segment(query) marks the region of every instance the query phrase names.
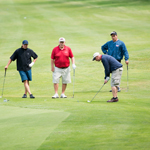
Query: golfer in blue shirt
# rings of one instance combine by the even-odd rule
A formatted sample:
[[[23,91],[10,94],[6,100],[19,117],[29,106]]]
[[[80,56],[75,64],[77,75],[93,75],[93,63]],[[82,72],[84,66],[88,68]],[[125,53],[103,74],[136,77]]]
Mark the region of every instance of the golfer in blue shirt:
[[[112,38],[112,40],[107,42],[103,45],[102,46],[101,48],[103,53],[109,55],[113,57],[121,63],[121,59],[122,61],[124,55],[125,59],[125,62],[128,66],[129,62],[129,55],[126,47],[123,41],[119,40],[117,34],[117,32],[113,31],[114,32],[110,32],[112,33],[110,34]],[[118,85],[117,89],[118,87],[118,92],[120,92],[121,91]],[[112,91],[113,90],[109,91],[112,92]]]
[[[119,100],[117,96],[117,87],[120,83],[121,78],[123,69],[122,67],[123,65],[114,58],[112,56],[106,55],[102,55],[97,52],[93,54],[93,60],[92,58],[93,62],[95,60],[99,62],[100,61],[101,61],[104,67],[105,71],[104,84],[105,84],[109,81],[110,77],[110,73],[111,75],[111,85],[113,97],[109,100],[106,102],[118,102]]]

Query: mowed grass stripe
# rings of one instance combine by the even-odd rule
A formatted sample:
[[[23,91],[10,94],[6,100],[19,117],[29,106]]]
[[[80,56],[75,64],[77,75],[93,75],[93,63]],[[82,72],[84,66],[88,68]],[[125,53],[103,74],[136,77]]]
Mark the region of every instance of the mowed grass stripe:
[[[23,108],[13,107],[0,106],[0,134],[1,132],[0,141],[0,149],[10,150],[18,150],[23,149],[32,150],[36,150],[55,128],[64,120],[69,116],[69,113],[65,112],[55,111],[50,110],[34,109]]]

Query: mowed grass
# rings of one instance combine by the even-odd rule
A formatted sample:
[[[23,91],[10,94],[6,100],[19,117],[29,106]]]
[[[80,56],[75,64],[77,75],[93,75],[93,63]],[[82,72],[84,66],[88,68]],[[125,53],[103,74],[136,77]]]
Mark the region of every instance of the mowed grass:
[[[2,90],[4,72],[4,68],[13,52],[21,46],[21,42],[26,38],[29,42],[29,47],[35,51],[39,57],[32,69],[33,75],[33,80],[30,84],[31,90],[37,99],[21,99],[24,92],[23,84],[21,82],[20,77],[16,69],[16,63],[14,62],[8,67],[5,83],[4,95],[0,102],[0,149],[10,150],[11,149],[17,150],[24,149],[52,150],[56,149],[63,150],[92,150],[107,149],[118,150],[131,149],[148,150],[150,146],[150,140],[149,136],[150,132],[150,91],[150,56],[149,52],[150,48],[150,16],[150,0],[139,1],[130,0],[121,0],[108,1],[97,0],[93,1],[83,0],[85,1],[78,0],[74,1],[68,0],[61,1],[43,0],[29,1],[31,0],[0,0],[0,50],[1,54],[0,59],[0,90]],[[101,45],[111,39],[109,35],[112,30],[117,31],[119,39],[125,42],[130,55],[129,74],[129,89],[127,93],[127,68],[123,59],[122,63],[124,67],[121,84],[122,91],[118,93],[119,103],[108,104],[106,101],[110,99],[113,95],[109,92],[110,88],[110,82],[106,84],[95,98],[92,103],[87,103],[87,100],[91,100],[103,84],[104,80],[104,69],[101,62],[91,62],[93,53],[97,51],[101,53]],[[53,48],[58,45],[58,39],[62,36],[66,38],[66,45],[70,46],[74,54],[76,60],[75,89],[75,97],[71,98],[73,95],[73,83],[68,85],[66,92],[68,99],[58,99],[54,100],[50,98],[54,93],[50,60],[51,53]],[[59,96],[61,93],[61,81],[60,79],[59,92]],[[10,99],[8,102],[3,102],[4,98]],[[71,70],[72,82],[73,80],[73,71]]]

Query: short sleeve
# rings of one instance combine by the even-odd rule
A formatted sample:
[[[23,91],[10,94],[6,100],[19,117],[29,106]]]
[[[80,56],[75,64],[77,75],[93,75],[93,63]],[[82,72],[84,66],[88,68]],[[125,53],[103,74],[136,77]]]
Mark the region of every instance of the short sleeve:
[[[12,55],[10,58],[13,62],[14,61],[17,59],[17,49]]]

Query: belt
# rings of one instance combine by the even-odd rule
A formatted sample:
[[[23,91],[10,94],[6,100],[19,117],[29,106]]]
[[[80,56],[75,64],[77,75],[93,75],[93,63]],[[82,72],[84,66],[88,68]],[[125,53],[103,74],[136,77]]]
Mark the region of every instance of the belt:
[[[69,67],[63,67],[59,69],[65,69]]]

